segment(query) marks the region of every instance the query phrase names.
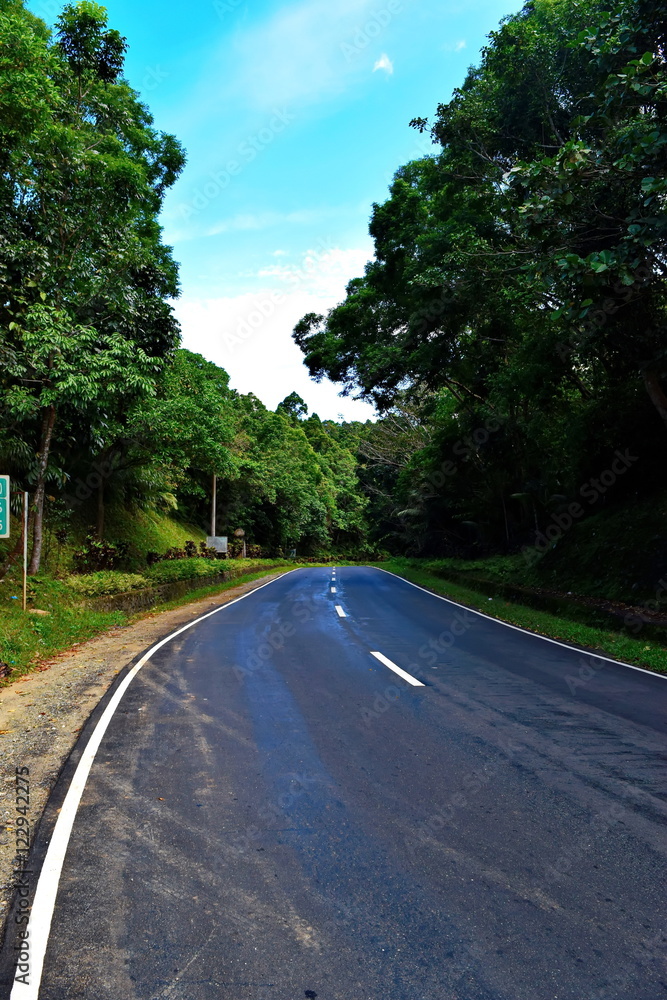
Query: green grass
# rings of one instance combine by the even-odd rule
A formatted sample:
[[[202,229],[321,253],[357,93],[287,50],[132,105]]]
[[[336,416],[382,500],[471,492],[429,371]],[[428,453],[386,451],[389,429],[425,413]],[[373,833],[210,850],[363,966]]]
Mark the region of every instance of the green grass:
[[[126,591],[141,584],[148,586],[183,578],[186,571],[188,580],[231,568],[240,574],[226,583],[200,587],[177,599],[153,608],[152,612],[172,609],[197,600],[227,591],[239,585],[259,579],[282,569],[298,568],[302,565],[281,560],[241,560],[215,561],[196,558],[158,564],[140,576],[118,572],[99,573],[77,578],[76,585],[44,576],[30,579],[31,607],[50,612],[46,615],[24,614],[21,608],[21,589],[16,580],[6,580],[0,587],[0,660],[12,666],[12,681],[31,670],[42,660],[119,624],[126,624],[141,617],[120,611],[100,612],[87,607],[86,598]],[[481,610],[489,615],[538,633],[602,653],[614,658],[667,674],[667,649],[653,640],[590,626],[497,598],[492,599],[468,586],[448,582],[432,570],[442,572],[452,562],[458,570],[460,561],[446,560],[420,564],[418,560],[392,559],[379,564],[383,568],[461,603]],[[341,559],[336,565],[346,565]]]
[[[116,571],[100,571],[94,573],[82,575],[71,575],[64,581],[67,587],[76,594],[86,597],[93,597],[120,594],[128,592],[132,590],[149,587],[151,583],[146,576]]]
[[[122,541],[129,543],[131,555],[138,561],[137,567],[131,567],[142,572],[146,561],[146,554],[151,551],[162,554],[171,547],[182,548],[187,540],[192,540],[198,544],[206,538],[205,532],[196,526],[182,522],[160,512],[135,509],[131,510],[121,507],[112,507],[108,513],[105,534],[105,538],[111,543]]]
[[[269,564],[279,566],[289,565],[285,560],[253,559],[216,560],[199,557],[161,562],[146,570],[144,575],[149,581],[148,585],[212,576],[227,571],[232,571],[237,573],[242,570],[249,572]]]
[[[30,580],[29,593],[33,599],[30,606],[49,612],[45,616],[22,611],[20,587],[7,581],[0,586],[0,660],[12,668],[11,681],[28,672],[41,660],[126,621],[127,616],[121,612],[100,612],[87,608],[65,583],[43,577]]]
[[[446,581],[430,572],[427,566],[419,566],[416,560],[394,558],[378,565],[406,579],[460,603],[482,611],[488,615],[548,637],[587,648],[615,659],[642,666],[660,673],[667,673],[667,649],[653,640],[594,627],[497,598],[490,598],[468,587]]]
[[[146,565],[147,552],[155,552],[162,554],[170,548],[183,548],[186,541],[191,540],[198,544],[206,538],[204,530],[155,510],[126,509],[121,507],[110,507],[107,513],[105,540],[111,543],[126,542],[129,548],[126,570],[142,573]],[[59,544],[54,534],[59,523],[47,521],[42,563],[42,570],[53,575],[65,576],[72,571],[72,553],[79,548],[90,529],[90,520],[80,513],[76,523],[68,526],[67,542]],[[20,524],[12,518],[12,542],[0,542],[0,565],[7,553],[13,549],[15,539],[20,533]]]

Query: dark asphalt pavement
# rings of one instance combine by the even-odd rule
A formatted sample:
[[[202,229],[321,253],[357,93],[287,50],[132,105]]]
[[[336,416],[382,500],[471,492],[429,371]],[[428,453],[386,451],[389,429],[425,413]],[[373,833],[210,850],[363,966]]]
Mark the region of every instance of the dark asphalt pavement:
[[[461,609],[377,569],[337,569],[334,595],[330,569],[297,570],[198,624],[157,651],[131,683],[101,744],[79,808],[64,867],[45,961],[40,1000],[469,1000],[659,1000],[667,995],[667,923],[665,902],[667,681],[554,644]],[[414,687],[370,655],[379,652],[425,685]]]

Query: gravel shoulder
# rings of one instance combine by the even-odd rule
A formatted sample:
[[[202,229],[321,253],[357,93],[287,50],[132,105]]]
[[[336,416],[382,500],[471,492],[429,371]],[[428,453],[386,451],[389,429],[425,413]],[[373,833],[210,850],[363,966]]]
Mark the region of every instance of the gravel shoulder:
[[[30,783],[30,825],[34,833],[51,791],[87,719],[119,673],[151,645],[189,621],[235,599],[284,574],[277,572],[169,611],[154,611],[143,615],[128,625],[117,627],[42,662],[35,671],[0,690],[0,940],[15,887],[16,823],[16,768],[28,768]]]

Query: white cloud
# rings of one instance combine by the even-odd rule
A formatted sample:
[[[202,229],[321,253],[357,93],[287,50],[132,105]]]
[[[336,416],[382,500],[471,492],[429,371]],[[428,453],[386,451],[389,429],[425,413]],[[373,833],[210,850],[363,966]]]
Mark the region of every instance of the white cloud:
[[[284,293],[287,287],[303,289],[316,298],[327,303],[327,308],[343,298],[345,287],[351,278],[363,275],[365,265],[373,251],[371,247],[350,249],[330,248],[324,242],[317,248],[306,252],[298,264],[270,264],[260,269],[254,276],[265,281],[267,279]]]
[[[443,47],[444,51],[457,53],[467,48],[467,43],[464,39],[453,42],[446,43]]]
[[[270,20],[237,36],[235,43],[235,51],[242,59],[243,69],[237,81],[245,98],[257,107],[272,106],[277,103],[287,103],[290,107],[318,102],[324,94],[335,94],[344,90],[350,71],[361,70],[360,61],[345,58],[346,47],[355,47],[357,38],[364,38],[367,26],[374,18],[374,0],[338,0],[334,5],[328,0],[303,0],[298,3],[280,6]]]
[[[228,232],[239,231],[264,230],[275,226],[302,225],[307,225],[320,222],[339,215],[339,209],[333,207],[321,209],[304,209],[286,213],[268,211],[260,213],[242,213],[215,224],[206,231],[205,236],[213,236]]]
[[[356,248],[320,248],[308,251],[297,265],[269,263],[256,274],[263,286],[256,291],[232,296],[198,299],[185,296],[173,305],[182,326],[184,347],[203,355],[229,371],[232,387],[243,393],[253,392],[272,410],[290,391],[297,391],[321,418],[337,419],[340,412],[348,419],[363,420],[374,417],[371,405],[338,396],[340,388],[327,381],[317,384],[310,380],[301,353],[291,338],[293,327],[303,315],[309,312],[323,313],[344,298],[346,284],[353,277],[361,275],[372,250],[370,246]]]
[[[384,71],[389,75],[393,74],[394,69],[393,64],[386,53],[383,53],[375,63],[373,68],[373,72],[380,70]]]

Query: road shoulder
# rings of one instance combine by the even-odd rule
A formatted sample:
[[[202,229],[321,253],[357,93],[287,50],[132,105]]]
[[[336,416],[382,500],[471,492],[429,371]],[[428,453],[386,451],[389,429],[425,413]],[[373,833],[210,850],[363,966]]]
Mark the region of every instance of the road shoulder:
[[[170,610],[146,613],[128,625],[115,627],[45,661],[34,671],[0,690],[0,743],[2,750],[0,769],[0,942],[4,934],[4,925],[15,887],[15,842],[14,819],[16,768],[28,768],[30,781],[30,822],[33,835],[52,789],[89,716],[121,671],[153,644],[190,621],[283,575],[281,570]]]

